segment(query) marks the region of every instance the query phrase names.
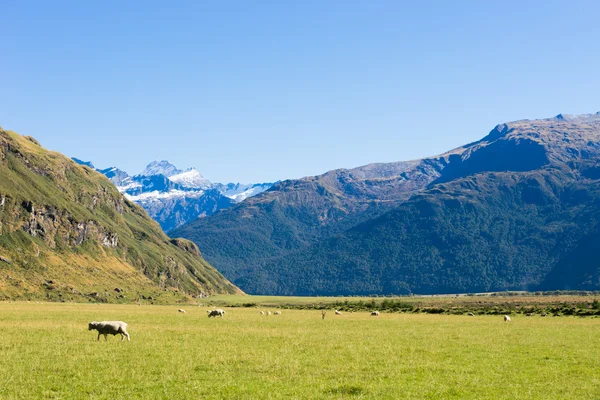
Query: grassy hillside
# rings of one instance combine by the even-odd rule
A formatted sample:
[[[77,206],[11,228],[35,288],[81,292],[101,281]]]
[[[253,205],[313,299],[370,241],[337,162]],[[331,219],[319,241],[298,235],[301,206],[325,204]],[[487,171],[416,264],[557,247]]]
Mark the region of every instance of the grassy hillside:
[[[161,230],[158,224],[149,218],[142,208],[124,199],[106,177],[61,155],[43,148],[32,137],[25,137],[0,129],[0,243],[0,295],[7,297],[45,298],[69,300],[94,293],[87,298],[104,301],[131,301],[141,296],[166,299],[175,292],[180,296],[216,293],[235,293],[239,291],[201,257],[196,246],[184,239],[170,240]]]

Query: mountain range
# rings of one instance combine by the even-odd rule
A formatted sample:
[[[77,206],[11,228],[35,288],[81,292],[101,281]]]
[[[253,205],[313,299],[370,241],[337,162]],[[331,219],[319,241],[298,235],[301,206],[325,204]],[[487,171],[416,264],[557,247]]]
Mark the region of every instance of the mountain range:
[[[227,277],[248,293],[283,295],[378,295],[418,293],[423,294],[512,290],[600,289],[600,260],[597,256],[600,245],[600,113],[581,115],[563,115],[541,120],[523,120],[498,125],[482,139],[437,156],[413,161],[369,165],[348,170],[340,169],[317,176],[279,182],[267,191],[207,218],[199,219],[173,230],[171,234],[188,238],[197,244],[207,259]]]
[[[185,301],[186,296],[205,296],[215,293],[242,293],[233,285],[203,259],[196,245],[184,239],[168,237],[143,209],[123,196],[107,178],[93,169],[92,165],[79,165],[61,154],[44,149],[34,138],[0,129],[0,298],[38,298],[67,301],[73,300],[130,301],[141,298],[159,301],[167,297],[174,301]]]
[[[95,169],[109,178],[117,188],[123,194],[130,200],[142,206],[153,219],[158,221],[165,233],[188,222],[211,215],[220,210],[225,209],[250,197],[269,189],[274,184],[270,183],[247,184],[233,183],[224,184],[220,183],[212,183],[193,167],[184,171],[165,160],[152,162],[139,174],[132,176],[116,167],[104,169],[96,169],[92,163],[73,158],[75,162]]]

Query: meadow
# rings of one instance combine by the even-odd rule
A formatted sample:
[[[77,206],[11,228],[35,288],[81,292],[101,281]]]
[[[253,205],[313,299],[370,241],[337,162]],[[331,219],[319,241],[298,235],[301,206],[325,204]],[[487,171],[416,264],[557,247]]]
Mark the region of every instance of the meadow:
[[[522,316],[513,314],[512,322],[504,323],[501,316],[491,315],[478,316],[387,313],[372,318],[367,312],[346,313],[337,317],[331,310],[323,321],[319,310],[282,310],[282,315],[260,315],[257,307],[226,308],[226,318],[207,318],[206,307],[188,306],[0,302],[0,399],[390,399],[592,399],[600,396],[600,318]],[[123,320],[128,322],[132,341],[121,342],[118,335],[96,341],[97,332],[87,330],[87,323],[93,320]],[[187,310],[185,314],[176,312],[179,307]],[[276,307],[260,309],[275,311]]]

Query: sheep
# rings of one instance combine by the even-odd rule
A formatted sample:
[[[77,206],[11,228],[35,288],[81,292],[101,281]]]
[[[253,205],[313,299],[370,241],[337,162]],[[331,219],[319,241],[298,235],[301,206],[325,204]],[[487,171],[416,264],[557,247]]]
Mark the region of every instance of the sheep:
[[[267,314],[268,316],[272,315],[271,311],[268,311]]]
[[[342,312],[338,310],[336,310],[334,311],[335,315],[342,315]]]
[[[88,330],[98,330],[98,342],[100,339],[100,335],[104,335],[106,342],[107,340],[107,335],[110,334],[114,335],[121,334],[122,342],[126,336],[128,341],[130,341],[130,336],[126,329],[128,324],[124,322],[120,321],[107,321],[97,322],[96,321],[88,323]]]
[[[507,315],[504,316],[504,321],[506,322],[510,322],[511,320],[511,318]]]
[[[215,317],[219,316],[219,317],[223,318],[225,311],[221,309],[216,309],[214,310],[207,310],[208,315],[209,319],[211,317]]]
[[[187,312],[183,309],[178,309],[178,312],[181,313],[185,313]]]
[[[265,312],[264,311],[260,311],[261,316],[262,315],[265,315]]]
[[[474,315],[474,313],[470,312],[469,311],[468,316],[469,316],[473,317]]]
[[[281,311],[276,311],[275,310],[274,315],[281,315]]]
[[[378,316],[380,315],[379,311],[372,311],[370,315],[373,316]]]
[[[526,316],[529,317],[533,316],[533,314],[531,313],[527,313]]]

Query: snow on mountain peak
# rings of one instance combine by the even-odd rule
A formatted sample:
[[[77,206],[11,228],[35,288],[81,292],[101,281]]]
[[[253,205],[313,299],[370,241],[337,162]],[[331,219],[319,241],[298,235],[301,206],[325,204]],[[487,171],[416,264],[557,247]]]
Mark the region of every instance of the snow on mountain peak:
[[[267,190],[273,185],[272,183],[250,184],[241,184],[239,183],[235,184],[231,183],[227,185],[223,185],[220,189],[221,193],[225,196],[230,198],[236,203],[238,203],[246,199],[246,198],[254,196]]]
[[[147,167],[139,174],[143,176],[148,176],[157,175],[161,174],[170,177],[182,173],[182,170],[180,170],[175,166],[166,160],[160,161],[154,161],[147,165]]]
[[[208,188],[212,185],[210,181],[203,177],[199,171],[192,167],[183,172],[169,177],[171,181],[181,185],[188,188]]]

